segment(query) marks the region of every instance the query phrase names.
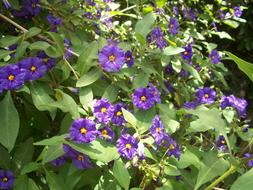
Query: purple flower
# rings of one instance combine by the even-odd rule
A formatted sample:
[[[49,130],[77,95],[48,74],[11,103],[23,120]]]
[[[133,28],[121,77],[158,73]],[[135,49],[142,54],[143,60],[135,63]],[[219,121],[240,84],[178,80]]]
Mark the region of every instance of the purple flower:
[[[133,103],[137,108],[145,110],[150,109],[155,104],[155,100],[153,91],[151,89],[147,88],[139,88],[135,90],[132,96]]]
[[[83,14],[83,16],[89,19],[93,19],[93,16],[91,12],[87,12]]]
[[[70,40],[66,38],[64,38],[64,45],[67,49],[65,52],[65,56],[66,60],[69,60],[71,56],[71,52],[70,52],[72,49]]]
[[[221,17],[219,18],[223,20],[225,18],[225,14],[226,14],[223,10],[219,9],[218,12],[218,16]]]
[[[1,169],[0,172],[0,189],[2,189],[7,190],[12,188],[14,183],[14,176],[12,172],[10,171],[6,171]]]
[[[138,145],[137,152],[138,158],[142,160],[146,158],[145,152],[144,149],[145,148],[143,143],[141,142],[139,142]]]
[[[165,71],[167,74],[173,74],[174,72],[174,70],[171,63],[170,63],[166,66]]]
[[[95,0],[86,0],[86,3],[90,6],[95,6],[97,4],[93,1]]]
[[[116,144],[119,154],[124,157],[130,160],[137,154],[138,144],[138,143],[137,139],[132,136],[128,134],[124,134],[117,140],[117,144]]]
[[[149,81],[148,87],[149,85],[149,89],[153,92],[155,103],[160,103],[161,102],[160,93],[158,89],[151,83]]]
[[[179,160],[180,158],[180,154],[181,156],[179,146],[176,141],[169,136],[170,135],[164,134],[164,138],[163,140],[164,146],[168,148],[168,152],[167,154],[169,157],[173,155],[173,156]]]
[[[56,60],[53,58],[48,57],[44,51],[40,51],[37,55],[38,58],[42,59],[42,63],[46,65],[47,69],[48,70],[52,69],[55,65],[56,64]]]
[[[164,83],[167,90],[171,93],[175,92],[174,91],[174,88],[173,87],[168,80],[165,80]]]
[[[67,160],[67,156],[65,153],[64,155],[57,158],[51,162],[54,166],[59,167],[65,164]]]
[[[110,120],[112,117],[114,112],[114,108],[110,103],[108,99],[104,98],[103,98],[99,100],[96,100],[95,104],[94,105],[94,115],[99,122],[105,124],[107,124]]]
[[[125,59],[126,63],[129,68],[133,66],[134,62],[134,59],[132,55],[132,52],[128,50],[129,51],[126,51],[125,55]]]
[[[20,68],[16,65],[9,65],[0,68],[0,87],[1,89],[10,90],[14,89],[14,90],[18,89],[23,86],[26,74],[24,71],[20,70]]]
[[[196,93],[197,98],[199,102],[199,103],[206,104],[212,104],[215,100],[216,96],[216,92],[210,88],[209,87],[205,87],[205,88],[198,89],[198,91]]]
[[[178,7],[174,6],[172,8],[174,14],[176,15],[180,14],[179,13]]]
[[[6,8],[7,9],[11,8],[11,4],[7,1],[9,0],[3,0],[3,2]]]
[[[179,74],[180,77],[184,78],[189,76],[189,74],[186,70],[182,68]]]
[[[44,76],[47,71],[47,66],[44,64],[43,63],[41,59],[36,57],[29,57],[31,58],[27,58],[19,62],[19,65],[22,71],[23,70],[26,74],[25,79],[28,80],[36,80]]]
[[[191,44],[186,45],[188,46],[182,47],[186,50],[185,51],[180,53],[182,58],[185,60],[190,60],[193,54],[192,48]]]
[[[218,150],[222,151],[223,153],[226,149],[226,142],[224,136],[220,135],[217,142],[217,146]]]
[[[172,17],[170,19],[169,26],[168,24],[169,31],[172,35],[176,35],[178,32],[179,28],[179,24],[177,20],[178,19],[176,19]]]
[[[70,135],[70,139],[77,143],[89,143],[95,140],[97,135],[96,125],[92,120],[80,118],[81,119],[77,119],[73,122],[71,127],[69,131]]]
[[[106,126],[100,129],[99,130],[99,138],[106,140],[110,142],[112,142],[114,138],[115,135],[113,130],[108,126]]]
[[[238,6],[234,6],[233,8],[233,12],[235,17],[241,17],[242,13],[242,11],[240,7]]]
[[[184,8],[183,10],[183,14],[184,18],[191,21],[195,21],[196,19],[196,12],[198,12],[194,9],[195,10],[188,8]]]
[[[41,0],[26,0],[24,4],[23,3],[23,7],[19,10],[15,10],[13,11],[13,15],[18,17],[22,17],[26,19],[36,16],[40,13],[41,9],[40,4],[39,5],[40,1]]]
[[[228,96],[223,96],[221,100],[220,106],[223,110],[224,109],[227,107],[234,107],[238,112],[240,117],[246,117],[246,108],[248,104],[246,100],[238,98],[237,99],[234,95],[230,95]]]
[[[190,102],[185,102],[184,104],[184,108],[189,109],[196,109],[197,105],[198,107],[199,102],[196,98],[194,101]]]
[[[220,62],[220,58],[221,58],[218,51],[214,49],[213,49],[209,55],[209,57],[212,63],[216,64]]]
[[[163,139],[165,134],[164,131],[164,126],[158,115],[156,115],[153,120],[152,123],[152,124],[150,128],[150,132],[155,141],[157,145],[161,144],[161,143]]]
[[[159,27],[156,27],[156,29],[155,27],[151,33],[152,38],[156,41],[156,44],[158,48],[162,49],[164,49],[162,48],[167,46],[167,43],[161,30]]]
[[[122,68],[125,61],[125,55],[122,49],[115,45],[105,45],[101,51],[100,50],[99,57],[99,62],[103,69],[108,72],[116,72],[120,70]]]
[[[253,159],[252,159],[247,162],[248,167],[253,167]],[[246,158],[250,158],[253,156],[249,153],[245,153],[244,156]]]
[[[126,105],[125,105],[122,103],[118,103],[114,105],[113,114],[112,119],[111,117],[111,121],[114,125],[119,126],[124,125],[126,122],[123,115],[122,110],[122,108],[126,109]]]
[[[56,32],[57,28],[57,26],[63,25],[62,24],[62,20],[59,16],[58,18],[54,18],[50,13],[47,17],[48,22],[50,23],[51,27],[50,31],[52,32]]]

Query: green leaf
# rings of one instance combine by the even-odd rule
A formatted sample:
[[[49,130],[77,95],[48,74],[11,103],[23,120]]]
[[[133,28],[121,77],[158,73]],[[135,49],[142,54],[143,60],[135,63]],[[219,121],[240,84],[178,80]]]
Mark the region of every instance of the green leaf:
[[[237,64],[238,68],[246,74],[250,79],[251,80],[253,81],[253,64],[250,63],[243,60],[239,58],[233,54],[229,52],[225,51],[226,54]]]
[[[184,152],[182,152],[180,159],[177,163],[178,168],[183,169],[188,167],[192,165],[196,167],[196,168],[200,168],[201,166],[201,162],[199,158],[196,153],[197,150],[193,147],[189,146],[188,148],[187,146]]]
[[[55,136],[51,138],[45,139],[41,141],[33,143],[35,145],[44,145],[42,146],[56,145],[64,142],[65,134],[60,136]]]
[[[113,171],[113,175],[117,180],[122,187],[127,190],[128,190],[130,182],[130,176],[128,171],[125,167],[124,163],[123,162],[119,160],[115,160],[114,162]]]
[[[221,31],[223,32],[217,32],[213,31],[210,33],[218,36],[220,37],[218,38],[224,39],[225,38],[230,40],[234,40],[233,39],[227,32]]]
[[[122,107],[122,111],[125,121],[126,119],[126,122],[130,123],[135,129],[137,122],[137,121],[135,117],[132,113],[127,110],[123,108]]]
[[[97,68],[93,68],[93,69],[84,75],[77,81],[76,86],[77,87],[82,87],[87,86],[93,83],[99,79],[103,74],[101,70]]]
[[[19,128],[19,124],[20,122],[18,113],[14,105],[9,91],[4,98],[0,103],[0,143],[7,148],[9,152],[13,149],[18,134]]]
[[[46,152],[43,156],[43,161],[42,163],[44,164],[49,162],[63,155],[64,153],[62,146],[62,143],[57,144],[59,145],[54,145],[49,147],[46,151]]]
[[[119,91],[119,87],[113,84],[112,84],[108,86],[105,91],[103,95],[104,98],[106,98],[111,102],[113,102],[117,100],[117,98]]]
[[[199,171],[196,184],[195,185],[194,190],[200,189],[199,188],[200,186],[205,183],[212,180],[216,177],[221,175],[228,169],[229,165],[229,163],[222,158],[217,158],[216,152],[214,151],[210,151],[212,152],[207,152],[204,154],[204,158],[203,163],[200,168]]]
[[[151,108],[145,111],[139,110],[137,111],[135,115],[137,120],[136,128],[137,128],[139,133],[142,134],[146,132],[150,127],[152,123],[152,121],[156,113],[156,111],[154,107],[152,108]]]
[[[47,171],[46,169],[46,180],[49,187],[49,189],[54,190],[68,190],[68,185],[66,184],[65,183],[63,178],[59,175],[58,175],[51,171]]]
[[[15,55],[15,59],[18,60],[22,57],[23,57],[23,56],[25,53],[27,48],[29,47],[30,43],[26,41],[22,41],[18,47],[17,47]]]
[[[51,103],[50,105],[46,105],[54,108],[58,108],[62,110],[64,112],[69,112],[72,116],[73,119],[79,118],[80,116],[78,109],[78,106],[73,98],[67,94],[58,89],[56,89],[56,94],[58,101],[56,102]]]
[[[21,175],[28,173],[29,173],[38,169],[39,169],[40,166],[41,165],[35,162],[31,162],[29,163],[23,167],[21,171]]]
[[[65,49],[64,44],[63,38],[58,34],[53,32],[47,32],[56,44],[57,46],[57,48],[60,54],[63,55],[65,50],[63,49]]]
[[[5,36],[5,37],[0,39],[0,47],[8,47],[12,45],[17,43],[22,36]]]
[[[27,33],[26,34],[26,38],[28,38],[38,35],[41,31],[41,29],[36,27],[31,27]]]
[[[6,50],[4,50],[0,49],[0,59],[2,59],[6,57],[7,56],[13,52]]]
[[[30,90],[33,102],[36,108],[41,111],[48,111],[52,113],[56,112],[56,108],[51,107],[48,105],[51,105],[54,101],[49,95],[48,93],[42,84],[34,82],[30,84]]]
[[[137,39],[138,37],[139,35],[140,37],[142,42],[145,42],[146,41],[146,37],[148,33],[152,30],[152,27],[156,19],[156,17],[154,13],[150,13],[146,15],[145,15],[142,20],[141,20],[137,22],[135,27],[135,31],[137,35]]]
[[[84,87],[80,89],[79,94],[79,99],[83,107],[84,106],[86,108],[88,108],[93,99],[93,93],[91,88],[87,87]]]
[[[11,164],[10,159],[11,157],[8,151],[2,146],[0,146],[0,153],[1,157],[0,161],[0,165],[3,169],[7,169],[6,170],[10,168],[10,162]]]
[[[29,49],[34,50],[45,50],[51,46],[50,44],[44,41],[37,41],[29,45]]]
[[[203,82],[199,74],[199,72],[197,72],[197,70],[188,64],[184,64],[184,68],[189,72],[190,72],[195,79],[197,79],[202,85]]]
[[[70,142],[64,142],[69,145],[76,150],[82,153],[86,154],[92,159],[97,160],[102,162],[107,163],[119,157],[116,147],[109,143],[108,142],[98,139],[88,144],[77,144]]]
[[[87,72],[93,66],[95,66],[99,63],[97,62],[98,56],[98,43],[95,41],[85,47],[79,57],[77,63],[77,69],[78,71],[81,75]]]
[[[17,146],[16,150],[14,154],[14,160],[23,167],[23,165],[27,164],[28,163],[32,160],[34,149],[33,144],[33,140],[34,139],[30,138],[28,139],[23,143]]]
[[[222,22],[233,28],[237,28],[240,24],[239,22],[232,20],[227,20],[227,19]]]
[[[196,110],[191,110],[190,112],[193,114],[198,116],[198,119],[190,123],[190,127],[188,128],[187,132],[203,132],[211,129],[215,129],[217,132],[225,137],[229,149],[230,151],[230,146],[226,132],[226,128],[227,126],[225,121],[224,118],[223,120],[220,112],[217,108],[207,109],[207,108],[203,106],[199,106]]]
[[[238,178],[236,180],[233,184],[231,188],[229,189],[232,190],[252,190],[253,184],[252,177],[253,179],[253,168],[251,168],[251,169],[242,175]]]
[[[144,73],[146,72],[142,72],[140,73],[134,78],[133,83],[133,87],[134,89],[142,87],[146,87],[148,84],[149,78],[149,74]]]
[[[185,51],[185,49],[180,47],[176,47],[171,46],[167,47],[166,47],[163,52],[163,54],[167,55],[167,56],[171,55],[175,55]]]

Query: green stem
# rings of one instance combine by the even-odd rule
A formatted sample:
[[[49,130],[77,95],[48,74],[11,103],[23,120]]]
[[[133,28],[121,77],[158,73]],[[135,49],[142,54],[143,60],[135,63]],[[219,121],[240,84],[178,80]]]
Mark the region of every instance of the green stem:
[[[78,75],[74,69],[71,65],[67,60],[64,55],[63,58],[64,61],[73,73],[76,79],[79,80],[79,76]]]
[[[239,164],[237,165],[231,165],[229,169],[229,170],[226,171],[223,175],[218,178],[206,188],[204,189],[207,190],[211,190],[222,181],[227,177],[236,171],[236,169],[241,165]]]

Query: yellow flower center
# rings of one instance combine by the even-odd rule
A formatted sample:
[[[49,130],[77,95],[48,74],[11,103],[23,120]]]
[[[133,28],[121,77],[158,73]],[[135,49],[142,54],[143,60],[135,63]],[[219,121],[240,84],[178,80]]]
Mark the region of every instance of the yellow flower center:
[[[33,66],[29,69],[33,72],[36,71],[37,67],[36,69],[36,66]]]
[[[103,107],[101,109],[102,114],[103,112],[104,114],[107,110],[107,108]]]
[[[5,177],[1,180],[4,182],[8,182],[8,178],[6,177]]]
[[[141,101],[144,101],[142,102],[146,101],[147,97],[146,99],[146,96],[141,96]]]
[[[188,53],[186,50],[184,53],[185,56],[189,54]]]
[[[175,147],[172,143],[169,147],[170,150],[174,150],[175,148]]]
[[[109,58],[109,59],[112,63],[115,59],[115,56],[114,55],[110,55]]]
[[[161,128],[159,127],[158,126],[155,130],[157,134],[158,133],[161,132]]]
[[[84,127],[80,129],[80,133],[82,134],[86,134],[87,132],[87,131]]]
[[[128,143],[128,144],[125,145],[125,146],[129,151],[131,149],[132,145]]]
[[[225,141],[223,140],[222,139],[221,144],[225,144]]]
[[[44,58],[43,61],[45,63],[47,63],[49,59],[48,58]]]
[[[173,23],[172,25],[171,23],[170,28],[172,28],[173,30],[174,26]]]
[[[238,101],[234,101],[234,104],[237,105],[238,105]]]
[[[129,61],[132,59],[129,57],[127,57],[126,60]]]
[[[9,81],[13,81],[15,78],[15,76],[13,75],[9,75],[8,78]]]
[[[108,134],[107,130],[105,129],[103,129],[102,132],[102,136],[106,137]]]
[[[85,160],[84,159],[83,155],[78,155],[77,158],[79,161]]]
[[[205,94],[204,96],[206,99],[209,98],[209,94]]]
[[[122,114],[121,110],[120,112],[119,110],[116,114],[117,116],[121,116]]]

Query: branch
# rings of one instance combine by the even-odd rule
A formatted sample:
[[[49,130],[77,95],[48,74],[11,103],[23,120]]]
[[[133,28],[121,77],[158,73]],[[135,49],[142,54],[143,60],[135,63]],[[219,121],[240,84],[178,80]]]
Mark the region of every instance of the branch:
[[[0,18],[1,18],[6,21],[13,25],[17,28],[21,30],[23,33],[27,33],[28,31],[27,29],[20,25],[4,15],[0,13]],[[37,37],[41,39],[50,43],[51,44],[55,44],[55,42],[46,37],[42,35],[38,35]],[[72,54],[73,55],[77,57],[79,57],[79,54],[65,47],[65,50]]]

